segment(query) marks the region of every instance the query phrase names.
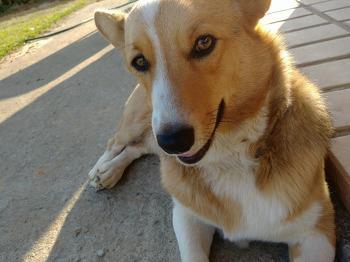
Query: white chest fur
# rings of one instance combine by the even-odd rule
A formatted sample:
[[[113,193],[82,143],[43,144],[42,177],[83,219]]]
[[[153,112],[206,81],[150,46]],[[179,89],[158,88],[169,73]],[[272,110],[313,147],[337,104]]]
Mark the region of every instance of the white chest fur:
[[[258,161],[250,156],[249,151],[250,144],[255,142],[264,134],[267,123],[268,110],[265,106],[258,114],[256,118],[243,123],[238,130],[235,130],[232,134],[216,135],[210,150],[200,164],[201,174],[205,182],[216,196],[231,200],[236,203],[241,207],[239,211],[239,223],[233,219],[234,227],[233,232],[225,232],[222,226],[217,224],[203,217],[194,214],[198,218],[222,230],[226,238],[233,241],[240,240],[257,240],[270,241],[293,242],[293,235],[297,234],[306,230],[315,224],[321,211],[321,205],[316,203],[297,218],[292,221],[287,222],[286,220],[289,214],[289,208],[272,192],[266,194],[260,190],[256,185],[256,171],[259,165]]]
[[[225,236],[232,240],[253,238],[256,239],[266,235],[266,233],[271,231],[271,227],[276,226],[287,214],[287,210],[283,206],[281,202],[273,198],[265,196],[257,189],[255,181],[255,173],[259,163],[248,155],[248,149],[249,143],[236,143],[237,139],[230,139],[234,144],[229,144],[227,140],[224,144],[229,145],[229,149],[225,153],[221,148],[220,153],[215,151],[213,155],[221,155],[220,162],[213,165],[207,165],[203,166],[202,171],[204,175],[205,182],[209,185],[215,195],[234,201],[241,206],[241,222],[235,232],[224,232]],[[215,149],[220,147],[217,143],[226,139],[222,137],[218,137]]]
[[[294,235],[306,231],[316,223],[321,211],[320,203],[316,203],[294,220],[289,222],[286,221],[290,210],[273,194],[266,195],[256,187],[255,177],[255,171],[258,163],[248,157],[245,152],[245,146],[243,144],[235,149],[229,157],[230,163],[219,167],[211,167],[203,168],[205,182],[208,184],[215,195],[223,197],[226,199],[231,199],[240,205],[240,219],[233,232],[227,232],[223,231],[225,237],[232,241],[241,240],[258,240],[280,242],[293,242]],[[222,227],[202,218],[204,220],[222,230]]]
[[[206,174],[205,178],[205,182],[209,184],[214,194],[236,202],[241,206],[239,223],[233,232],[224,232],[224,235],[231,240],[250,239],[273,240],[276,229],[282,222],[287,217],[288,211],[278,199],[264,195],[256,186],[255,181],[255,169],[257,164],[248,159],[243,154],[236,152],[236,158],[231,159],[231,167],[227,166],[223,168],[209,168],[205,170]]]
[[[252,142],[256,142],[264,133],[266,126],[268,109],[265,106],[259,113],[256,118],[242,124],[240,129],[232,134],[223,136],[217,135],[211,149],[203,162],[202,167],[203,176],[205,181],[210,187],[214,194],[236,202],[241,206],[240,222],[237,226],[234,232],[224,232],[224,235],[230,240],[253,239],[271,241],[287,241],[292,234],[293,230],[303,228],[308,225],[314,223],[319,214],[320,208],[318,204],[313,205],[308,211],[292,223],[285,224],[289,213],[288,207],[283,204],[278,197],[273,194],[266,195],[257,188],[256,183],[256,170],[259,164],[257,160],[253,159],[248,153],[249,146]],[[221,229],[220,225],[214,225]],[[244,140],[248,142],[241,142]]]

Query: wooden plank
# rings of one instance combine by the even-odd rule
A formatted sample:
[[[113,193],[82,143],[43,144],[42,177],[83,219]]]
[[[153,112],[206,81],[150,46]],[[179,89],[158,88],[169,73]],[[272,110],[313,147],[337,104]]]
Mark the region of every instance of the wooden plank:
[[[350,1],[348,0],[340,0],[336,1],[329,1],[321,3],[315,4],[312,6],[317,9],[323,12],[335,9],[347,7],[350,7]]]
[[[322,90],[326,90],[331,87],[343,86],[350,83],[350,74],[347,72],[350,72],[350,59],[344,59],[320,64],[301,68],[301,71],[313,81],[318,84],[318,85]],[[348,47],[348,48],[350,52],[350,48]]]
[[[324,13],[327,15],[339,21],[342,21],[350,19],[350,7],[346,8],[327,12]]]
[[[350,147],[350,136],[342,136],[344,137],[339,137],[332,140],[332,146],[327,163],[327,172],[329,177],[331,181],[335,186],[338,194],[348,211],[350,212],[350,155],[349,151]]]
[[[333,24],[328,24],[326,25],[309,28],[304,30],[287,33],[284,36],[286,42],[289,47],[294,47],[300,45],[304,45],[319,41],[326,40],[332,38],[348,35],[350,35],[350,33],[342,28],[339,27]]]
[[[293,18],[301,17],[312,14],[311,12],[303,8],[299,7],[300,8],[290,9],[286,10],[272,13],[266,15],[261,21],[262,23],[267,24],[276,22],[283,21]]]
[[[280,31],[281,32],[287,32],[294,31],[313,26],[320,25],[328,24],[329,22],[326,20],[318,16],[314,15],[308,15],[310,16],[301,17],[293,19],[274,23],[266,25],[268,29],[274,32]]]
[[[343,56],[350,55],[350,37],[343,37],[345,38],[336,39],[305,46],[300,47],[290,50],[296,62],[296,64],[301,66],[307,64],[318,62],[332,58],[342,57]]]
[[[344,90],[340,90],[327,93],[324,94],[327,104],[333,118],[333,123],[336,130],[336,131],[340,132],[346,130],[350,130],[350,89],[346,89]]]

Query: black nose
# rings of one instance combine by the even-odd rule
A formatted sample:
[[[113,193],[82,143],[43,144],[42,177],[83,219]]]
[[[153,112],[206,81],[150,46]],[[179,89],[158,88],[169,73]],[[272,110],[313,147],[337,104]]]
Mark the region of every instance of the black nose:
[[[172,125],[168,125],[165,129],[163,129],[161,133],[157,134],[157,141],[160,147],[166,152],[170,154],[179,154],[187,152],[191,148],[194,143],[194,128],[187,126]]]

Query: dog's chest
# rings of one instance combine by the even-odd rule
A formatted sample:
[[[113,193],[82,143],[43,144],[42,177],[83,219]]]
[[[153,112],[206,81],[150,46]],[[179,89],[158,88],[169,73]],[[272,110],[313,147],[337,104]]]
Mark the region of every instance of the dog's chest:
[[[241,150],[236,150],[230,157],[230,161],[225,163],[231,163],[217,167],[209,167],[205,169],[205,181],[216,196],[236,202],[240,207],[240,211],[232,219],[232,223],[236,223],[233,232],[226,231],[219,225],[215,225],[222,229],[226,237],[232,240],[247,239],[264,239],[269,240],[270,231],[276,231],[276,226],[278,227],[287,215],[287,210],[279,200],[263,193],[256,187],[255,174],[258,164],[244,154]]]

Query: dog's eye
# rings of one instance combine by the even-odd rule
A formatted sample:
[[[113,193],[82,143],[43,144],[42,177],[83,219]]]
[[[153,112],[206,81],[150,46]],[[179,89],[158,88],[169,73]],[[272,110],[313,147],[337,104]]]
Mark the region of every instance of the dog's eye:
[[[202,35],[197,38],[191,52],[191,57],[194,58],[202,58],[208,55],[214,50],[217,40],[216,38],[211,35]]]
[[[139,55],[138,55],[132,60],[131,65],[138,71],[143,72],[148,71],[150,65],[149,64],[148,60],[141,54]]]

